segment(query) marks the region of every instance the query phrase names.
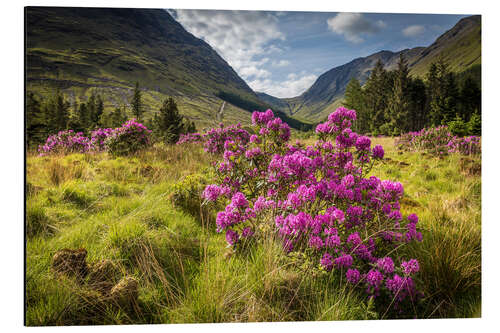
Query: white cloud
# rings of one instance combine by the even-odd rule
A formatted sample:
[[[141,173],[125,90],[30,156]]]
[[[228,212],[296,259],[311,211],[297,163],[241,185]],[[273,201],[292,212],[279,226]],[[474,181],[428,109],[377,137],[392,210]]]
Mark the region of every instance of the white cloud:
[[[284,67],[290,65],[290,61],[282,59],[283,60],[275,61],[271,64],[275,67]]]
[[[336,16],[332,17],[327,20],[328,28],[337,34],[343,35],[346,40],[355,43],[363,42],[365,40],[360,36],[363,34],[371,34],[376,33],[387,26],[385,22],[381,20],[374,22],[367,19],[360,13],[338,13]]]
[[[264,55],[283,51],[280,47],[272,43],[285,39],[285,35],[278,29],[276,16],[270,13],[253,11],[183,10],[170,10],[169,12],[190,32],[196,36],[202,38],[214,48],[245,80],[269,78],[271,72],[261,68],[270,58],[262,58]]]
[[[425,27],[421,25],[411,25],[402,30],[402,32],[405,36],[410,37],[414,37],[421,34],[425,31]]]
[[[250,87],[256,91],[264,92],[273,96],[282,98],[289,97],[294,97],[299,95],[309,88],[313,84],[317,78],[317,75],[312,74],[306,75],[301,76],[295,73],[289,73],[286,81],[275,81],[268,79],[259,79],[253,80],[249,82]]]

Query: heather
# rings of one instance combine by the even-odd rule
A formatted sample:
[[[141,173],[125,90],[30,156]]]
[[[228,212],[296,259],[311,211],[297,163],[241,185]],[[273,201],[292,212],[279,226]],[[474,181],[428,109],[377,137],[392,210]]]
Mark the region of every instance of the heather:
[[[27,266],[26,277],[27,325],[38,325],[221,322],[476,317],[481,316],[481,161],[479,155],[444,154],[440,157],[415,151],[398,151],[392,138],[365,137],[347,129],[355,123],[352,112],[348,110],[336,114],[319,126],[318,138],[300,140],[269,112],[257,113],[252,128],[218,127],[177,145],[151,144],[133,154],[120,156],[101,151],[41,155],[29,151],[27,158]],[[54,252],[66,248],[86,248],[90,268],[107,259],[115,264],[121,274],[138,280],[137,304],[135,308],[118,307],[102,301],[89,282],[80,283],[74,279],[56,277],[50,268]]]

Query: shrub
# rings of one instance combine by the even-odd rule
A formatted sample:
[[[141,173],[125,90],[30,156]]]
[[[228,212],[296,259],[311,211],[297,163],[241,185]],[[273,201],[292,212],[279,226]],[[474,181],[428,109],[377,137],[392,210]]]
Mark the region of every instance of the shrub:
[[[210,182],[208,178],[205,174],[193,174],[185,177],[185,178],[173,185],[172,203],[186,212],[196,217],[206,219],[211,212],[211,208],[203,204],[202,192]]]
[[[114,129],[110,128],[106,128],[102,129],[100,128],[91,132],[91,136],[90,140],[91,144],[93,150],[98,151],[104,151],[106,148],[105,142],[108,137],[113,134],[114,130]]]
[[[395,144],[399,150],[426,152],[438,155],[444,155],[450,153],[459,153],[467,155],[474,154],[478,154],[481,152],[480,143],[480,138],[474,136],[463,138],[452,135],[447,126],[441,126],[434,128],[425,128],[417,132],[411,132],[403,134],[397,139],[395,140]]]
[[[468,123],[467,122],[468,133],[471,135],[480,136],[481,134],[481,119],[480,115],[476,112],[474,112],[471,117]]]
[[[455,119],[447,124],[450,131],[453,135],[459,136],[461,137],[467,135],[469,132],[469,130],[466,122],[463,121],[461,117],[458,114]]]
[[[135,121],[135,119],[131,119],[118,128],[117,128],[109,135],[105,141],[105,145],[110,153],[114,155],[127,155],[135,153],[145,148],[150,145],[151,141],[150,134],[151,136],[151,131],[142,124]]]
[[[92,145],[88,137],[83,136],[83,132],[78,132],[76,133],[72,130],[64,130],[66,131],[61,131],[54,135],[50,135],[47,139],[44,145],[39,145],[38,151],[41,155],[45,155],[50,153],[54,153],[65,154],[70,153],[79,152],[83,153],[91,150]]]
[[[308,271],[318,271],[322,274],[338,274],[346,284],[363,288],[371,298],[388,295],[397,307],[406,301],[414,302],[421,294],[417,291],[413,277],[419,268],[417,259],[405,260],[397,256],[394,250],[410,242],[422,240],[422,235],[417,229],[418,218],[414,213],[404,219],[400,211],[399,201],[403,195],[403,186],[399,183],[366,176],[375,162],[385,156],[382,146],[372,147],[368,137],[358,135],[351,130],[352,123],[356,120],[356,111],[339,108],[326,121],[315,128],[320,140],[313,146],[304,147],[299,141],[294,145],[289,144],[289,127],[278,118],[274,118],[272,111],[254,112],[252,118],[257,135],[252,135],[247,143],[227,137],[222,158],[217,167],[218,178],[222,180],[219,184],[208,185],[202,196],[208,201],[225,202],[227,207],[216,214],[217,232],[225,232],[227,243],[237,250],[242,240],[247,239],[258,241],[272,235],[280,237],[285,252],[299,254],[291,257],[306,258]]]
[[[221,154],[224,150],[224,143],[230,139],[244,145],[250,140],[250,136],[249,132],[242,128],[241,124],[231,125],[226,127],[221,122],[218,128],[214,128],[203,134],[197,133],[190,133],[185,135],[181,135],[177,144],[192,143],[203,143],[205,151],[214,154]]]

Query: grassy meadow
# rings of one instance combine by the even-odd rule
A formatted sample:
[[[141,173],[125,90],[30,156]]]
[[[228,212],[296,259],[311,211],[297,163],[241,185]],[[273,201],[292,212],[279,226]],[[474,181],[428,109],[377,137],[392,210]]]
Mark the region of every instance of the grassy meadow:
[[[39,156],[28,152],[26,163],[27,178],[26,211],[26,322],[28,326],[53,325],[290,321],[347,320],[367,319],[481,317],[481,157],[466,157],[454,154],[440,158],[420,153],[401,153],[395,150],[393,138],[373,138],[373,144],[382,144],[386,153],[383,163],[373,168],[371,175],[401,182],[406,190],[402,203],[402,214],[417,213],[424,236],[422,243],[412,243],[404,249],[406,257],[419,259],[421,269],[416,283],[425,296],[419,305],[397,316],[380,305],[369,302],[362,292],[350,289],[331,275],[313,277],[302,273],[288,261],[277,240],[270,238],[242,252],[234,253],[226,246],[224,235],[215,232],[214,211],[199,206],[200,189],[211,180],[210,156],[205,153],[200,145],[182,146],[157,145],[134,156],[114,158],[106,153]],[[133,307],[121,306],[103,298],[91,282],[55,275],[51,268],[52,256],[63,248],[87,250],[87,263],[91,268],[106,260],[112,262],[114,269],[105,282],[114,284],[125,277],[133,277],[138,283],[138,298]]]

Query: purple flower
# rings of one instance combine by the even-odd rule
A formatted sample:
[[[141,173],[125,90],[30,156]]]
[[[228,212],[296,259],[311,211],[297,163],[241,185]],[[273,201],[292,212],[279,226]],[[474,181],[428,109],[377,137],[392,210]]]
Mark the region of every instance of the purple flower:
[[[216,185],[212,185],[214,184],[210,185],[207,185],[202,195],[202,197],[209,201],[216,201],[217,199],[221,194],[221,189]]]
[[[371,269],[368,273],[366,277],[366,281],[368,285],[376,288],[377,290],[382,283],[384,278],[382,274],[382,273],[377,270],[373,269]]]
[[[374,158],[377,158],[382,159],[384,156],[384,150],[382,146],[381,145],[377,145],[373,148],[372,153]]]
[[[247,207],[248,207],[248,202],[244,194],[240,192],[238,192],[234,194],[231,200],[231,203],[234,207],[243,209]]]
[[[242,235],[240,236],[245,237],[249,237],[253,235],[254,233],[253,229],[250,227],[245,227],[242,231]]]
[[[415,259],[410,259],[409,261],[401,263],[401,267],[406,275],[410,275],[419,271],[419,264],[417,260]]]
[[[348,269],[346,273],[346,277],[347,281],[353,284],[357,284],[359,281],[361,276],[359,271],[356,269]]]
[[[226,232],[226,240],[228,244],[233,245],[239,240],[239,236],[238,232],[234,231],[230,229],[229,228]]]
[[[394,272],[394,265],[393,260],[389,257],[385,257],[377,260],[377,267],[385,273],[388,274],[390,274]]]
[[[331,271],[333,267],[333,265],[332,261],[333,257],[328,253],[325,253],[322,257],[320,261],[321,266],[327,271]]]
[[[361,136],[357,138],[355,145],[357,150],[360,151],[369,151],[371,143],[371,141],[368,137],[364,136]]]
[[[351,267],[353,263],[353,259],[351,255],[347,254],[344,254],[334,260],[335,265],[339,268],[346,268]]]
[[[311,236],[309,240],[309,247],[313,248],[318,249],[322,248],[324,244],[323,245],[323,240],[318,236]]]

